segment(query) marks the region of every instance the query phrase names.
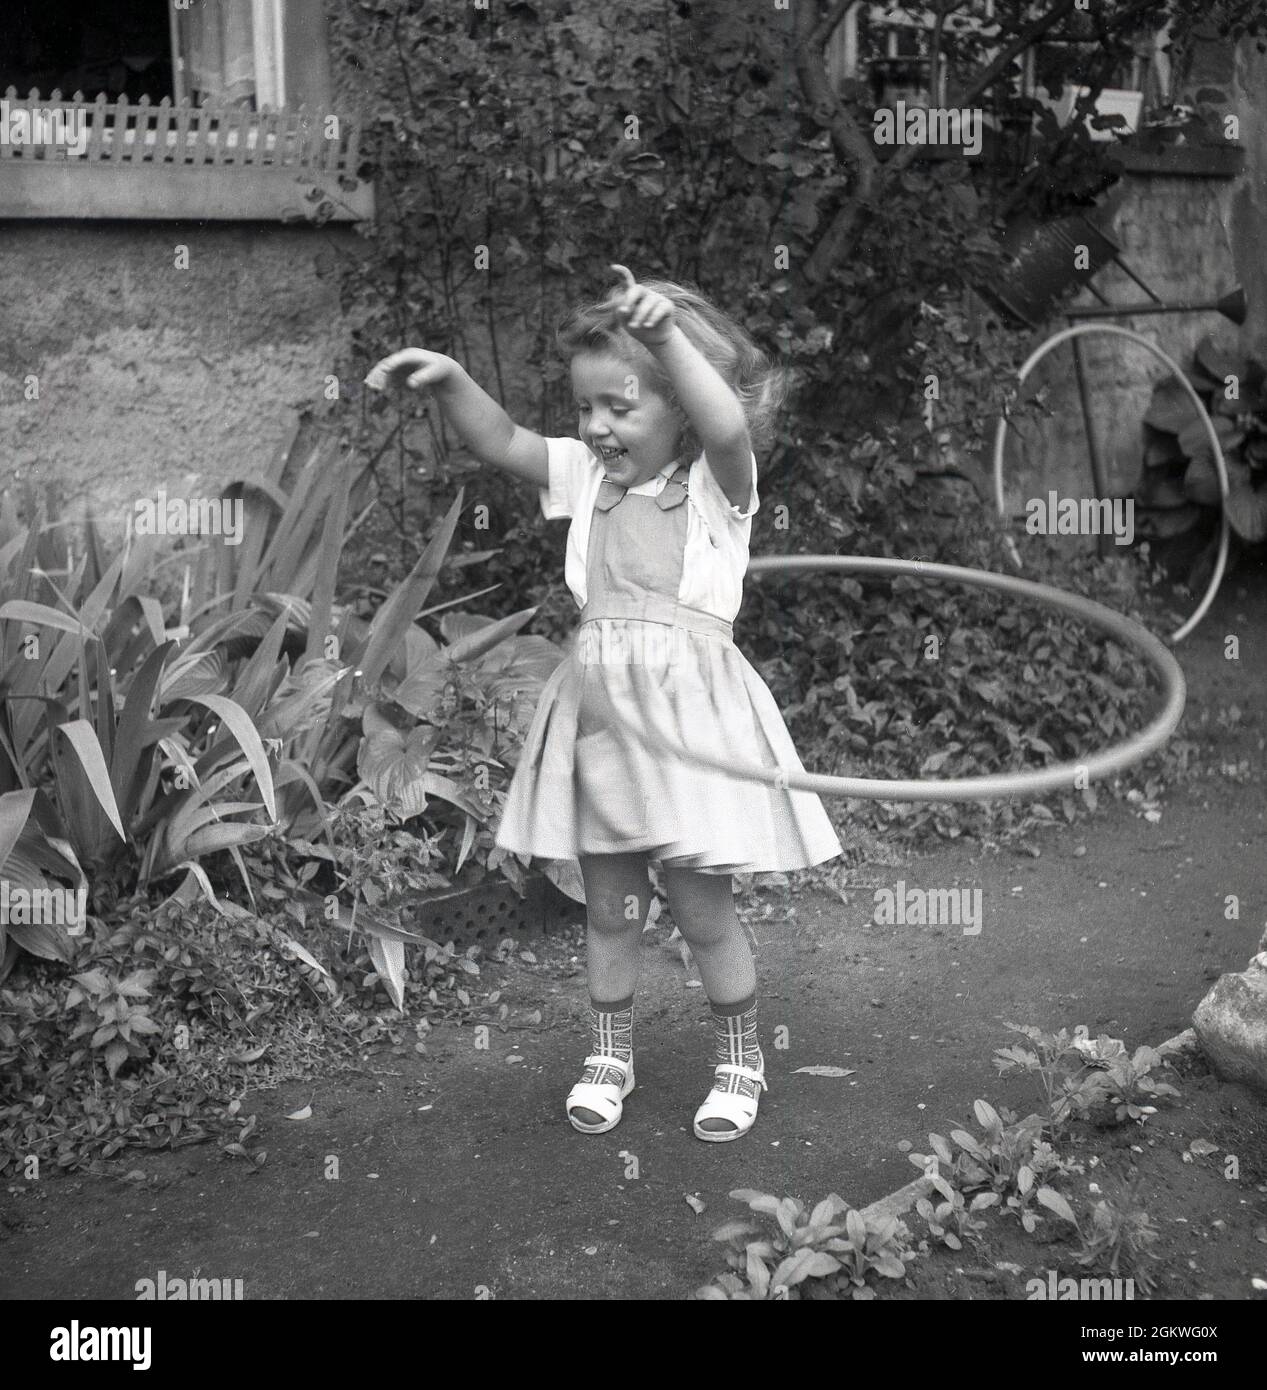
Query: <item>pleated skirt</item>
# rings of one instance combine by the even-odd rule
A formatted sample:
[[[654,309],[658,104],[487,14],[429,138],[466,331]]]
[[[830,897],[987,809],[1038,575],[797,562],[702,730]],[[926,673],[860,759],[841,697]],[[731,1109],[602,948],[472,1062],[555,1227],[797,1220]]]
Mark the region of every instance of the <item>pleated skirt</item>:
[[[667,865],[720,874],[797,870],[834,858],[842,848],[818,796],[738,779],[654,748],[636,730],[648,725],[670,740],[734,764],[747,763],[794,772],[804,770],[770,689],[728,636],[628,618],[601,618],[582,623],[574,651],[554,672],[541,694],[508,794],[496,840],[504,849],[544,859],[573,860],[585,855],[640,852]]]

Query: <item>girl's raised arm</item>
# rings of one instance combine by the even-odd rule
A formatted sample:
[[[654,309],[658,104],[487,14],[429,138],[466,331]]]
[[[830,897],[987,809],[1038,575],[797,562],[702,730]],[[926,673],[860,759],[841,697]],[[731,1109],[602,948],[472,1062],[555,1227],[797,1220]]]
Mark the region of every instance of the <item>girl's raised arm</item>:
[[[656,357],[671,380],[676,395],[703,448],[710,470],[729,501],[738,508],[748,506],[752,484],[752,447],[744,411],[732,388],[675,323],[675,306],[668,298],[637,282],[631,272],[621,264],[612,266],[626,282],[616,306],[628,332]]]
[[[482,462],[501,469],[540,489],[549,486],[546,442],[543,437],[516,424],[499,405],[451,357],[419,348],[407,348],[382,359],[366,376],[366,385],[381,391],[393,381],[401,381],[411,389],[432,390],[444,414],[469,450]]]

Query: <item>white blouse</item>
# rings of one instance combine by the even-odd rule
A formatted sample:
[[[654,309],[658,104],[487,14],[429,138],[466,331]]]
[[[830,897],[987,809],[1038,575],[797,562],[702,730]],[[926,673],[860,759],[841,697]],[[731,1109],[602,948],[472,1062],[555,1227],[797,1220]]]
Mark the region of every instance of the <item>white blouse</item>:
[[[731,505],[701,452],[689,468],[688,522],[682,575],[677,601],[733,622],[740,607],[744,574],[748,566],[751,519],[759,507],[756,485],[756,458],[752,457],[752,484],[747,508]],[[572,518],[566,547],[565,580],[579,608],[585,606],[588,539],[594,505],[605,471],[601,462],[581,441],[571,438],[547,438],[549,485],[539,493],[545,519]],[[651,480],[627,490],[634,495],[657,496],[678,466],[670,462]]]

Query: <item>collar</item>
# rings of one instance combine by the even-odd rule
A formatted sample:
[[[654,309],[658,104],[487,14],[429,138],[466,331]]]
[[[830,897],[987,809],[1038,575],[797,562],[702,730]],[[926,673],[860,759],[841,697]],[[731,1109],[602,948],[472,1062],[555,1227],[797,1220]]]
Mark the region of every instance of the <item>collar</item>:
[[[655,494],[655,499],[661,510],[669,510],[685,503],[688,493],[689,464],[670,461],[659,470],[651,482],[664,478],[664,483]],[[595,504],[597,510],[610,511],[626,496],[628,490],[604,477],[600,485]]]

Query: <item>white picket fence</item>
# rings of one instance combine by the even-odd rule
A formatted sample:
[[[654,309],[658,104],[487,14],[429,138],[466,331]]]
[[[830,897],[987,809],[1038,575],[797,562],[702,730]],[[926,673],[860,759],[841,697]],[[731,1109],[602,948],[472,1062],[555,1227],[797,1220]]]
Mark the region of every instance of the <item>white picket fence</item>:
[[[37,89],[21,99],[12,87],[0,101],[0,219],[54,217],[90,218],[324,220],[355,222],[374,216],[374,186],[356,178],[363,121],[356,116],[305,107],[252,110],[245,107],[172,101],[85,99],[81,91],[68,98],[56,89],[43,99]]]
[[[87,130],[82,152],[58,139],[29,144],[0,136],[0,159],[84,159],[90,162],[282,166],[356,174],[361,124],[352,117],[300,107],[253,111],[239,106],[191,105],[187,99],[176,104],[166,97],[156,104],[143,96],[135,105],[122,97],[110,103],[103,94],[89,102],[80,91],[67,99],[56,89],[44,99],[35,89],[22,99],[13,87],[6,92],[4,110],[10,132],[32,129],[36,119],[42,122],[56,111],[69,131]]]

